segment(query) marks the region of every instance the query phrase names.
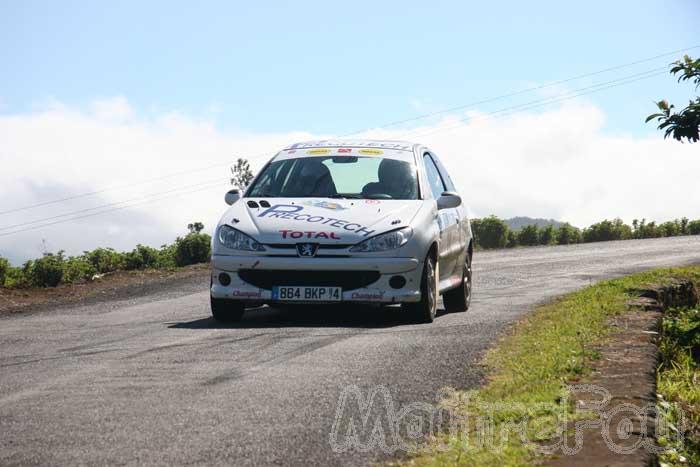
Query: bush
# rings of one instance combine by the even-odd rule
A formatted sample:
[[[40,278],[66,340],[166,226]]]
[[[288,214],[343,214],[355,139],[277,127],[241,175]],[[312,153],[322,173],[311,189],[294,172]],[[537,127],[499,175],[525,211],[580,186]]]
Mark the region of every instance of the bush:
[[[498,248],[502,248],[506,246],[508,238],[508,225],[496,216],[491,216],[481,219],[474,219],[471,223],[472,229],[478,246],[487,249]]]
[[[4,280],[4,286],[7,288],[22,288],[27,287],[30,285],[22,269],[17,267],[10,267],[6,272]]]
[[[539,243],[542,245],[551,245],[556,243],[556,231],[553,225],[550,224],[542,228],[539,232]]]
[[[84,258],[91,263],[95,270],[99,273],[107,273],[116,271],[124,268],[125,261],[124,258],[125,255],[117,252],[111,248],[98,248],[92,251],[88,251],[84,252]]]
[[[65,261],[64,268],[63,281],[67,283],[71,283],[90,280],[97,272],[94,265],[82,256],[77,257],[72,257]]]
[[[583,234],[583,240],[586,242],[591,242],[621,240],[633,238],[633,235],[631,227],[623,223],[621,219],[617,218],[612,221],[606,219],[606,220],[592,225],[588,228],[584,229]],[[655,229],[654,223],[650,223],[647,227]]]
[[[61,250],[58,254],[47,253],[41,258],[25,263],[23,271],[30,284],[39,287],[55,287],[62,281],[64,270],[64,261],[63,253]]]
[[[173,268],[177,267],[176,258],[175,260],[176,252],[176,244],[166,244],[161,246],[159,253],[158,268]]]
[[[509,230],[508,233],[506,248],[513,248],[518,246],[518,239],[517,234],[515,231]]]
[[[152,268],[158,267],[159,263],[159,251],[154,248],[139,244],[134,250],[124,255],[125,269],[128,270]]]
[[[199,263],[208,262],[211,254],[211,237],[207,234],[193,232],[183,238],[177,237],[175,245],[175,262],[177,266],[182,266]]]
[[[0,287],[4,286],[5,281],[5,277],[7,273],[11,266],[8,260],[2,257],[0,257]]]
[[[676,221],[671,221],[665,222],[659,225],[659,228],[663,236],[667,237],[678,236],[682,234],[682,230],[679,220],[674,220]]]
[[[526,225],[521,228],[518,232],[518,243],[523,246],[534,246],[539,244],[539,230],[537,225]]]
[[[557,244],[562,245],[573,244],[581,242],[581,233],[579,229],[567,223],[564,223],[558,228],[556,237]]]
[[[692,235],[700,235],[700,220],[693,220],[688,223],[688,232]]]

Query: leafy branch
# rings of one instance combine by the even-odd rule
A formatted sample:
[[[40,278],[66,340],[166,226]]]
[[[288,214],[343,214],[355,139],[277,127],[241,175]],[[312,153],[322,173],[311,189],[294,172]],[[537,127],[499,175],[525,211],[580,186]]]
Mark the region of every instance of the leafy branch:
[[[684,138],[691,142],[697,142],[700,138],[699,132],[700,128],[700,97],[696,97],[694,101],[690,100],[688,106],[678,112],[674,111],[675,106],[664,100],[659,101],[656,104],[660,112],[649,115],[646,119],[646,122],[656,119],[659,123],[658,130],[664,130],[664,139],[670,136],[679,141],[683,141]],[[696,91],[700,85],[700,59],[693,59],[686,54],[683,59],[673,63],[670,73],[674,75],[681,74],[678,78],[678,82],[685,81],[692,81],[696,86]]]

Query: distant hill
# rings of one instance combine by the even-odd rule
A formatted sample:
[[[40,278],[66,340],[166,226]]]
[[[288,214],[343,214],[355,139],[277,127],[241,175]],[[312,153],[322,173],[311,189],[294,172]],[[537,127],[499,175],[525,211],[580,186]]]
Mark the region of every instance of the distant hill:
[[[533,218],[528,217],[524,216],[520,216],[504,220],[511,230],[517,230],[524,226],[529,225],[537,225],[538,227],[542,227],[550,225],[553,225],[557,228],[564,223],[553,219]]]

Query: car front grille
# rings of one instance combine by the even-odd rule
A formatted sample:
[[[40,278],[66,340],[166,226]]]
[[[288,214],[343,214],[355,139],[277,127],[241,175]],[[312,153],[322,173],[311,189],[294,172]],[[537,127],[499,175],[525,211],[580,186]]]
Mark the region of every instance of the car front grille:
[[[308,271],[286,270],[259,270],[246,269],[237,271],[239,276],[243,281],[262,289],[271,290],[273,286],[308,286],[331,287],[340,287],[344,290],[353,290],[365,287],[377,281],[381,274],[377,271]]]

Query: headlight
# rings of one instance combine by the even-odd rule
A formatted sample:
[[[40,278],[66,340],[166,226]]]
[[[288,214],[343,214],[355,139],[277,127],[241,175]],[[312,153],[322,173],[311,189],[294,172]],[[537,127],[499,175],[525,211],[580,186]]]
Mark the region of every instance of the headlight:
[[[352,252],[376,252],[389,250],[398,248],[406,244],[412,235],[412,230],[409,226],[402,229],[375,236],[356,245],[349,250]]]
[[[251,237],[227,225],[222,225],[219,229],[218,236],[220,243],[229,249],[249,251],[265,251],[265,248]]]

